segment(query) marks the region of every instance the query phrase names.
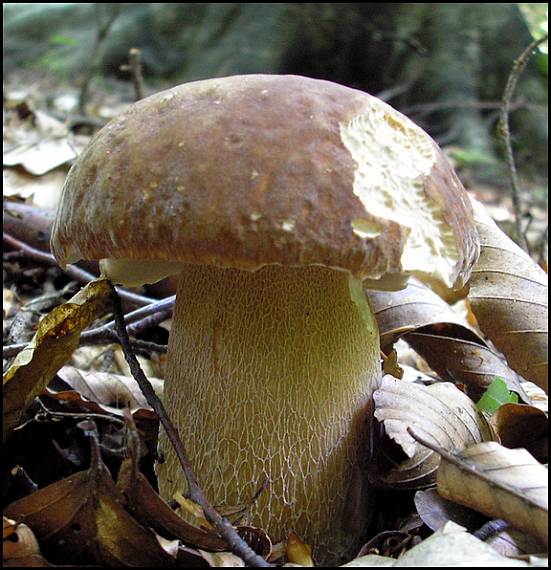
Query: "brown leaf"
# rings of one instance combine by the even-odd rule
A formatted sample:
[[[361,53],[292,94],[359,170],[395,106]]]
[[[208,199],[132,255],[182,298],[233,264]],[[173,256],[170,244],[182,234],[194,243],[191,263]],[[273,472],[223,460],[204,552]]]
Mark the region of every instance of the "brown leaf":
[[[505,447],[512,448],[525,448],[542,463],[548,462],[548,419],[546,414],[536,407],[519,404],[509,403],[500,406],[491,417],[490,422],[499,437],[500,443]]]
[[[530,402],[522,388],[519,376],[507,366],[502,357],[490,349],[480,335],[442,299],[427,287],[415,279],[411,279],[406,288],[400,291],[366,291],[378,322],[383,350],[387,351],[390,345],[401,336],[412,347],[443,380],[467,385],[470,394],[474,399],[478,398],[497,376],[503,377],[509,389],[518,393],[523,401]]]
[[[548,377],[547,353],[548,349],[548,334],[547,310],[548,304],[547,275],[532,259],[501,231],[485,211],[481,204],[473,200],[476,222],[481,241],[481,256],[473,270],[470,282],[469,298],[474,312],[481,328],[503,354],[512,368],[525,378],[534,382],[547,391]]]
[[[213,531],[193,526],[183,519],[169,507],[154,490],[144,476],[133,468],[131,460],[129,459],[123,462],[117,478],[117,485],[128,500],[128,505],[135,517],[145,525],[152,527],[161,535],[180,539],[185,545],[213,551],[222,551],[227,549],[227,543]]]
[[[3,516],[3,560],[18,559],[29,556],[40,555],[40,549],[35,536],[31,529],[25,524],[17,523],[13,520]]]
[[[471,532],[475,531],[483,525],[487,519],[479,513],[471,509],[448,500],[439,495],[435,488],[431,488],[426,490],[420,490],[415,493],[414,500],[417,511],[422,520],[431,530],[436,531],[450,521],[466,528]]]
[[[389,347],[399,338],[408,333],[430,325],[444,323],[452,323],[466,329],[465,334],[469,335],[473,340],[480,338],[475,331],[468,327],[466,321],[459,316],[445,301],[423,284],[414,278],[410,278],[406,288],[398,291],[384,291],[366,290],[371,306],[376,317],[380,332],[382,350],[387,352]]]
[[[535,538],[525,533],[509,527],[507,529],[494,536],[489,537],[486,541],[492,548],[502,555],[510,557],[519,557],[541,552],[542,546],[540,542]]]
[[[230,552],[221,552],[215,553],[199,550],[201,555],[210,567],[244,567],[245,565],[242,559]]]
[[[103,410],[122,417],[124,408],[133,412],[139,409],[151,410],[134,377],[104,372],[88,371],[78,369],[72,366],[64,366],[56,374],[66,383],[83,397],[90,401],[98,404]],[[147,377],[157,395],[162,398],[163,383],[162,379]]]
[[[66,170],[58,168],[40,176],[34,176],[22,170],[16,169],[4,169],[3,174],[3,196],[22,199],[48,211],[53,216],[61,191],[63,184],[67,174]],[[8,215],[5,231],[12,234],[13,218],[11,221]],[[32,231],[32,228],[27,228],[28,233]],[[45,240],[45,244],[49,244],[49,240]]]
[[[35,554],[19,558],[11,559],[4,562],[3,567],[16,567],[20,568],[25,567],[56,567],[56,565],[51,564],[45,559],[40,555]]]
[[[55,308],[42,319],[34,336],[27,347],[20,352],[3,376],[4,387],[3,400],[4,439],[17,426],[23,413],[35,397],[42,392],[52,379],[57,371],[67,362],[78,344],[80,333],[104,312],[110,298],[111,287],[107,280],[97,280],[87,284],[84,288],[67,302]]]
[[[463,330],[454,325],[436,325],[409,334],[404,338],[412,348],[422,356],[433,370],[444,380],[466,385],[469,395],[476,401],[497,377],[503,378],[509,390],[516,392],[525,403],[530,401],[524,390],[520,376],[506,365],[503,359],[489,348],[483,342],[470,340],[463,337]]]
[[[398,379],[402,379],[404,375],[404,371],[402,367],[398,364],[398,355],[396,350],[392,350],[388,356],[383,353],[380,355],[383,357],[382,368],[383,374],[388,374]]]
[[[398,462],[391,460],[388,468],[377,465],[376,482],[398,488],[419,489],[433,484],[435,474],[440,461],[439,455],[419,444],[408,434],[407,429],[412,426],[417,433],[447,449],[463,448],[473,443],[491,439],[492,435],[483,417],[478,411],[473,401],[451,383],[437,383],[427,387],[396,380],[389,376],[385,376],[379,389],[374,392],[375,409],[374,416],[383,423],[387,435],[400,446],[407,458]]]
[[[89,470],[80,472],[37,491],[11,504],[6,510],[6,515],[16,519],[23,518],[32,527],[39,540],[56,558],[65,562],[72,560],[85,551],[93,553],[99,563],[108,566],[174,566],[174,559],[163,550],[153,533],[139,524],[124,508],[125,499],[113,482],[107,469],[96,452]]]
[[[444,453],[437,475],[437,490],[443,497],[479,511],[489,517],[505,520],[513,527],[528,533],[537,538],[544,544],[548,545],[548,470],[523,449],[508,449],[495,442],[484,442],[469,447],[456,454]]]
[[[288,537],[286,550],[287,558],[290,563],[306,567],[313,567],[314,565],[311,555],[311,549],[309,545],[305,544],[297,534],[293,532],[291,532]]]

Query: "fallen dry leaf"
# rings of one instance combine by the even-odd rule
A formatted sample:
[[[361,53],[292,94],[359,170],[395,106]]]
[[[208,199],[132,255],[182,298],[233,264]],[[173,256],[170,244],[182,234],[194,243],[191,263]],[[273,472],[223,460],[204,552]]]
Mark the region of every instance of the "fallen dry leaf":
[[[476,401],[497,377],[503,378],[508,389],[517,393],[523,401],[529,402],[529,398],[523,389],[522,380],[516,372],[509,368],[502,358],[489,348],[485,344],[462,338],[460,328],[443,325],[432,327],[428,330],[424,329],[408,334],[405,339],[412,348],[422,356],[442,380],[451,381],[458,384],[465,384],[468,394]]]
[[[14,520],[8,518],[4,516],[3,519],[3,561],[12,560],[40,554],[40,550],[38,542],[33,532],[26,524],[18,523]]]
[[[191,525],[170,508],[153,489],[145,477],[134,468],[129,458],[123,462],[117,478],[117,486],[128,500],[129,508],[137,519],[145,525],[150,526],[163,536],[178,538],[186,545],[213,551],[222,551],[227,549],[227,543],[213,531]]]
[[[29,105],[24,113],[14,113],[9,117],[11,121],[5,126],[4,135],[5,142],[3,156],[3,166],[14,166],[19,165],[31,174],[39,176],[67,163],[76,158],[89,141],[89,137],[72,134],[64,123],[42,111],[33,109]]]
[[[34,531],[41,544],[47,547],[52,556],[66,564],[85,551],[92,553],[100,564],[108,566],[173,566],[176,560],[164,551],[153,532],[141,526],[124,508],[125,499],[116,486],[101,459],[96,445],[94,444],[90,469],[82,471],[39,490],[9,505],[5,512],[7,516],[17,519],[23,518]]]
[[[384,353],[380,353],[383,359],[382,364],[382,368],[383,374],[388,374],[398,379],[402,379],[404,376],[404,372],[403,368],[399,365],[398,360],[398,355],[396,350],[392,350],[389,355],[385,355]]]
[[[38,176],[42,175],[60,166],[69,162],[77,157],[77,153],[71,143],[66,139],[45,139],[34,143],[25,143],[11,149],[3,155],[3,165],[9,166],[21,165],[26,171],[33,175]]]
[[[3,402],[4,439],[17,426],[23,413],[37,395],[41,393],[61,367],[68,361],[78,344],[80,332],[87,327],[104,312],[110,298],[111,286],[107,280],[97,280],[87,284],[82,290],[65,303],[55,308],[40,321],[37,331],[27,347],[20,352],[3,376],[4,389]]]
[[[443,527],[432,535],[396,559],[373,555],[358,558],[342,566],[345,567],[392,566],[401,567],[405,566],[438,567],[451,566],[482,567],[501,566],[510,567],[521,566],[525,567],[534,566],[547,566],[547,559],[535,559],[528,562],[504,557],[497,553],[492,547],[470,534],[462,527],[450,521]]]
[[[443,451],[442,459],[437,475],[437,490],[443,497],[479,511],[489,517],[505,520],[513,527],[528,533],[547,545],[548,541],[548,470],[523,449],[508,449],[495,442],[484,442],[469,447],[455,454]]]
[[[529,556],[541,552],[542,546],[538,540],[524,532],[515,529],[507,526],[507,529],[494,536],[490,536],[485,542],[491,546],[495,550],[504,556],[513,557]]]
[[[311,550],[310,546],[304,543],[296,533],[291,532],[287,538],[286,551],[287,558],[289,562],[305,567],[313,567],[314,565],[311,555]]]
[[[385,375],[379,389],[375,391],[373,397],[375,404],[375,418],[383,423],[386,434],[401,447],[407,458],[399,463],[391,459],[389,467],[381,469],[381,465],[376,465],[374,475],[377,483],[398,488],[418,489],[433,484],[436,471],[440,462],[439,456],[415,441],[407,431],[410,426],[420,435],[435,442],[446,449],[460,449],[477,442],[492,439],[492,434],[485,419],[477,409],[473,401],[451,383],[437,383],[427,387],[398,380]],[[385,453],[383,443],[381,452]]]
[[[548,462],[548,419],[546,414],[536,407],[519,404],[509,403],[500,406],[490,418],[490,422],[499,438],[500,443],[505,447],[512,448],[525,448],[540,462],[544,463]]]
[[[524,390],[528,396],[532,406],[537,408],[544,412],[544,413],[548,414],[548,396],[546,392],[535,384],[532,382],[526,381],[522,383],[522,385]]]
[[[445,499],[437,493],[436,487],[427,490],[417,491],[414,499],[416,508],[423,522],[431,529],[435,531],[444,526],[447,522],[451,521],[464,527],[471,533],[481,528],[489,520],[485,516],[472,509]],[[541,548],[540,543],[527,534],[508,527],[507,529],[486,539],[486,543],[491,545],[496,551],[504,556],[520,556],[538,552]]]
[[[391,292],[367,290],[368,296],[378,322],[383,350],[387,350],[391,344],[401,337],[412,347],[443,380],[467,385],[469,393],[474,399],[478,398],[497,376],[503,377],[509,389],[516,392],[524,402],[530,402],[521,385],[521,378],[507,366],[502,357],[494,352],[471,326],[442,299],[422,283],[412,279],[404,290]]]
[[[530,257],[502,232],[488,215],[481,204],[473,200],[476,222],[481,241],[481,255],[471,274],[469,298],[480,327],[507,359],[511,367],[523,377],[534,382],[547,391],[548,377],[547,353],[548,349],[548,329],[547,314],[548,300],[547,275]]]
[[[60,378],[81,396],[92,402],[97,403],[102,410],[122,417],[124,408],[134,412],[139,409],[151,409],[137,382],[133,377],[110,373],[81,370],[69,365],[63,367],[56,373]],[[162,397],[163,383],[162,379],[147,377],[158,397]]]
[[[10,289],[3,288],[3,333],[5,338],[11,324],[10,322],[13,318],[20,308],[21,304],[14,292]]]
[[[199,550],[201,555],[210,567],[245,567],[244,561],[239,557],[235,555],[230,552],[218,552],[214,553],[201,550]]]
[[[22,170],[14,169],[4,169],[3,174],[3,197],[17,197],[29,202],[38,207],[48,211],[55,210],[67,172],[63,169],[56,169],[40,176],[34,176]],[[9,233],[9,226],[4,230]]]
[[[418,513],[422,520],[431,530],[435,531],[441,528],[447,523],[451,521],[461,526],[466,528],[469,532],[473,532],[480,528],[487,520],[483,515],[469,508],[446,499],[439,495],[435,487],[425,490],[420,490],[415,493],[414,502]]]
[[[365,289],[380,329],[380,339],[382,350],[387,351],[397,339],[408,333],[433,324],[450,323],[464,327],[471,335],[474,340],[479,338],[476,332],[468,326],[467,322],[458,314],[440,297],[430,289],[415,278],[410,278],[406,287],[398,291],[380,291]]]

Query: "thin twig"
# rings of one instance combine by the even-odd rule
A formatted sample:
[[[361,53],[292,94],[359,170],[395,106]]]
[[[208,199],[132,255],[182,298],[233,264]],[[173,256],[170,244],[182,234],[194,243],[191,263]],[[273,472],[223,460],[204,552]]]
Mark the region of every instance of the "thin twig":
[[[514,91],[519,78],[531,57],[532,53],[537,47],[548,39],[547,34],[545,36],[531,43],[514,62],[513,66],[507,81],[502,100],[498,133],[505,148],[505,156],[508,167],[511,184],[517,242],[525,251],[529,253],[529,248],[522,227],[522,208],[518,175],[516,168],[512,146],[509,122],[509,115],[511,108],[511,102]]]
[[[227,543],[232,552],[243,559],[246,564],[255,567],[270,567],[269,563],[255,553],[239,535],[235,529],[227,519],[223,518],[209,502],[197,482],[195,475],[192,470],[178,432],[170,420],[162,402],[155,393],[133,353],[125,325],[120,299],[115,290],[112,292],[116,329],[122,349],[133,376],[138,383],[147,401],[157,415],[174,449],[181,466],[187,482],[190,499],[201,506],[207,520]]]
[[[78,347],[106,344],[110,344],[118,340],[116,333],[112,330],[102,330],[101,333],[95,329],[83,332],[80,336]],[[168,349],[167,345],[138,339],[131,339],[130,342],[134,350],[157,353],[167,353]],[[5,359],[14,357],[29,346],[29,342],[21,342],[3,346],[3,358]]]
[[[16,465],[11,471],[11,475],[18,478],[22,483],[25,488],[29,494],[35,492],[39,487],[30,477],[22,466]]]
[[[82,333],[79,340],[79,347],[106,344],[117,342],[118,338],[114,332],[110,331],[106,331],[102,336],[95,336],[92,338],[86,338],[86,332]],[[168,349],[167,345],[136,339],[131,339],[130,343],[134,350],[158,353],[162,354],[167,353]],[[14,357],[22,351],[28,348],[29,343],[23,342],[3,346],[3,358],[6,359]]]
[[[131,48],[129,52],[129,63],[120,66],[120,70],[130,72],[134,88],[135,100],[136,102],[144,97],[145,87],[142,70],[141,57],[141,51],[137,48]]]
[[[43,411],[42,413],[47,417],[57,418],[61,419],[65,418],[78,419],[90,419],[94,418],[118,424],[120,426],[125,426],[124,421],[118,418],[108,414],[104,414],[89,412],[63,412],[51,410],[44,404],[40,398],[36,399]]]
[[[474,532],[473,531],[473,536],[483,541],[486,541],[491,538],[499,534],[505,530],[511,525],[502,519],[492,519],[494,520],[487,521],[484,525]]]
[[[156,300],[147,306],[141,307],[125,315],[124,319],[127,326],[133,323],[137,326],[129,330],[130,334],[135,334],[146,328],[147,318],[155,315],[158,319],[160,314],[165,317],[160,322],[166,319],[173,311],[175,300],[175,294],[162,300]],[[100,335],[108,330],[113,331],[115,328],[115,321],[111,321],[87,332],[91,334]]]
[[[40,296],[30,301],[19,309],[18,313],[14,317],[11,323],[5,340],[10,344],[17,344],[21,342],[25,343],[34,334],[33,325],[38,319],[42,311],[51,309],[59,303],[60,298],[62,298],[67,291],[74,287],[75,283],[71,282],[62,290]]]
[[[9,234],[3,232],[3,241],[10,246],[22,252],[28,258],[48,266],[59,267],[58,263],[52,254],[39,250],[15,238]],[[157,300],[133,292],[123,288],[117,287],[117,291],[123,300],[142,306],[149,306]],[[87,283],[96,279],[96,276],[74,265],[68,264],[64,270],[67,275],[73,279],[81,283]]]
[[[457,100],[450,100],[446,101],[441,101],[420,103],[404,107],[400,109],[404,114],[409,115],[417,113],[431,113],[441,111],[460,109],[495,110],[500,110],[502,105],[501,101],[458,100]],[[535,111],[543,111],[547,108],[543,105],[533,104],[523,100],[519,100],[511,102],[509,110],[512,111],[522,109],[527,109]]]

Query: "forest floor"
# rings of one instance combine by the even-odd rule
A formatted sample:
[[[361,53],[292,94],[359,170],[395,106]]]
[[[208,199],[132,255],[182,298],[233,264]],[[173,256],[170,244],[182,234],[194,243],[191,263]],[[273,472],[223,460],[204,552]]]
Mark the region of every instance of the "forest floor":
[[[94,82],[84,115],[79,109],[79,90],[35,72],[23,72],[6,80],[4,86],[4,240],[3,324],[4,345],[18,345],[31,339],[44,315],[76,294],[82,284],[38,254],[48,254],[52,217],[64,179],[72,162],[98,129],[134,101],[132,82],[100,79]],[[103,464],[115,479],[129,448],[129,434],[139,434],[140,444],[137,463],[150,482],[155,485],[153,470],[158,420],[133,382],[121,348],[103,338],[103,342],[79,347],[58,372],[49,387],[26,408],[4,445],[3,507],[33,491],[65,480],[76,473],[88,470],[101,449],[101,463],[96,461],[95,473],[99,478]],[[430,533],[410,493],[401,508],[393,508],[379,517],[377,532],[363,552],[396,557],[417,544]],[[523,180],[526,235],[532,259],[547,272],[547,194],[540,184]],[[477,181],[466,165],[458,171],[470,194],[485,204],[487,211],[505,233],[511,235],[514,230],[514,212],[506,176],[493,184]],[[49,529],[70,542],[73,562],[85,565],[108,559],[108,555],[86,550],[85,541],[79,541],[77,536],[85,517],[67,524],[61,520],[67,513],[61,493],[50,497],[61,518]],[[221,564],[195,542],[195,547],[183,548],[159,537],[163,549],[148,558],[136,555],[137,564],[172,565],[163,558],[165,552],[182,564],[231,565],[232,555],[225,553]],[[135,335],[138,340],[165,346],[171,324],[166,312]],[[147,375],[157,385],[162,385],[165,357],[163,351],[142,350],[137,352]],[[433,374],[426,362],[407,347],[402,347],[398,359],[417,371],[420,377]],[[125,527],[136,550],[140,541],[149,544],[128,514],[113,508],[112,515]],[[138,289],[133,291],[153,302],[174,292],[169,283],[165,288]],[[89,491],[76,487],[71,491],[75,508],[82,509]],[[263,531],[256,529],[257,551],[262,553],[268,539]],[[38,549],[31,539],[21,538],[26,554],[38,555]],[[281,560],[288,546],[274,545],[271,560]],[[45,550],[50,560],[60,563],[60,552],[50,544]],[[106,484],[109,490],[101,489],[106,501],[116,502],[118,495]],[[131,409],[135,426],[129,428],[123,410],[125,406]],[[305,546],[295,561],[309,559]],[[4,372],[14,363],[11,356],[4,359]],[[152,93],[170,85],[157,84],[147,92]],[[137,306],[126,300],[124,307],[127,312]],[[95,327],[108,321],[102,316],[98,316]],[[462,307],[462,315],[469,319],[469,308]],[[96,268],[88,265],[82,268],[93,273]],[[527,546],[519,552],[536,552]],[[20,205],[32,207],[29,211],[19,209]]]

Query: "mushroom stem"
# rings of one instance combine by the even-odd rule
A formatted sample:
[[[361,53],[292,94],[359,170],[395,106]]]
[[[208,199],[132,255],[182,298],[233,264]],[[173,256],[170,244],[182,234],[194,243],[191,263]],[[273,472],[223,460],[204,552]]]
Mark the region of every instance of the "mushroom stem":
[[[284,539],[292,529],[314,548],[318,562],[335,563],[360,543],[367,522],[366,503],[366,480],[360,470],[362,433],[366,422],[366,408],[380,377],[379,338],[376,323],[359,281],[346,272],[319,266],[300,267],[267,266],[255,272],[187,264],[180,274],[170,340],[165,392],[166,409],[184,439],[200,485],[212,503],[229,507],[247,503],[266,478],[271,483],[251,508],[252,523],[266,529],[273,540]],[[167,439],[161,435],[160,448],[165,460],[158,465],[160,491],[167,498],[185,487],[185,481]]]

